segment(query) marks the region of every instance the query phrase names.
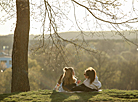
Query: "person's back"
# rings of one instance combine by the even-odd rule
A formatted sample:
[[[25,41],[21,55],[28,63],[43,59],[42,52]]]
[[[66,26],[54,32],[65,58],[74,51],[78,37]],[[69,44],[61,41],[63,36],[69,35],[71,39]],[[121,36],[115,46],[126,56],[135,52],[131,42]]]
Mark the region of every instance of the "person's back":
[[[86,69],[84,75],[86,79],[84,80],[82,84],[71,89],[71,91],[88,91],[86,92],[91,91],[98,91],[101,87],[101,83],[98,79],[97,74],[96,76],[96,71],[91,67],[90,67]]]
[[[73,68],[71,67],[66,67],[64,69],[63,68],[64,74],[60,76],[60,78],[58,82],[58,85],[60,85],[59,90],[59,92],[70,91],[75,85],[76,87],[76,83],[77,79],[75,77],[75,73]]]
[[[88,79],[84,80],[83,84],[89,88],[91,89],[95,89],[99,90],[101,87],[101,82],[99,81],[97,75],[92,83],[90,83],[90,79]]]

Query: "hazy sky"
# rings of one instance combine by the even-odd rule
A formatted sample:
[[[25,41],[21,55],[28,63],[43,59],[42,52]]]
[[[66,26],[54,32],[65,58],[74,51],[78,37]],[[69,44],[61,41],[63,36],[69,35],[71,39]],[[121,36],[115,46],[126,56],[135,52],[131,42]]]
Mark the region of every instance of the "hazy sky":
[[[59,26],[60,26],[62,27],[58,29],[59,32],[74,31],[79,30],[79,29],[76,24],[75,21],[74,12],[74,8],[72,7],[68,7],[62,6],[64,4],[61,4],[62,7],[62,10],[69,13],[67,14],[69,15],[65,15],[69,17],[68,20],[64,15],[63,19],[64,18],[64,22],[63,20],[62,22],[63,18],[60,22],[60,20],[57,20],[58,27]],[[2,35],[13,34],[14,32],[16,22],[16,18],[14,18],[10,20],[5,21],[7,22],[1,23],[0,24],[0,34]],[[30,27],[30,34],[41,34],[43,32],[42,23],[41,21],[37,21],[37,23],[31,16]],[[76,20],[78,20],[78,18],[81,19],[85,18],[81,15],[83,14],[85,15],[86,10],[82,9],[82,7],[78,7],[75,9],[75,13],[77,13],[76,16]],[[35,1],[33,2],[35,5],[35,2],[37,6],[42,4],[41,3],[40,1],[42,0],[34,0]],[[40,12],[42,11],[38,10],[38,15],[37,14],[38,19],[37,20],[41,19],[39,17],[41,16],[38,16]],[[0,14],[1,15],[5,15],[7,14],[3,14],[6,12],[2,13],[1,11]],[[71,2],[69,2],[71,6],[72,6]],[[82,24],[80,21],[80,25]],[[82,29],[85,29],[86,25],[85,27]],[[34,1],[32,0],[29,1]],[[65,0],[60,0],[63,1]],[[53,1],[55,0],[51,0]],[[36,12],[35,10],[34,12]],[[84,23],[83,25],[85,25]],[[53,4],[54,6],[54,3]]]
[[[92,29],[90,30],[100,30],[96,28],[99,27],[101,28],[99,29],[105,29],[110,30],[108,29],[107,29],[107,25],[101,23],[100,26],[97,22],[92,16],[89,16],[87,20],[86,17],[87,15],[91,15],[85,10],[81,8],[83,7],[80,7],[76,6],[75,11],[76,9],[75,13],[77,13],[76,16],[76,20],[78,21],[78,25],[80,25],[79,27],[83,30],[89,30],[89,25]],[[64,19],[65,17],[64,21],[57,20],[57,24],[62,28],[58,29],[61,32],[70,31],[74,31],[79,30],[75,21],[74,12],[73,6],[71,8],[63,6],[62,5],[61,3],[61,5],[62,7],[64,11],[70,12],[68,14],[68,16],[70,20],[66,20],[65,16]],[[1,23],[0,24],[0,33],[1,35],[12,34],[14,33],[15,26],[16,20],[16,18],[14,18],[10,20],[5,21],[7,22]],[[33,20],[35,19],[31,18],[30,30],[30,34],[41,34],[43,29],[42,28],[42,22],[37,22]],[[132,1],[130,0],[131,2],[127,2],[129,3],[123,5],[124,7],[124,11],[122,12],[127,12],[129,8],[130,11],[132,8]],[[4,15],[4,13],[0,12],[0,15]],[[37,3],[35,4],[41,4],[40,1]],[[62,25],[61,21],[65,23]],[[40,10],[37,12],[41,12]],[[0,19],[3,17],[1,16],[0,16],[1,18]],[[32,1],[34,0],[29,0]],[[34,3],[37,1],[33,2]],[[61,0],[63,1],[65,0]],[[74,4],[70,4],[72,5]],[[135,1],[137,0],[134,0]],[[53,4],[54,6],[54,3]],[[85,22],[86,21],[88,22]]]

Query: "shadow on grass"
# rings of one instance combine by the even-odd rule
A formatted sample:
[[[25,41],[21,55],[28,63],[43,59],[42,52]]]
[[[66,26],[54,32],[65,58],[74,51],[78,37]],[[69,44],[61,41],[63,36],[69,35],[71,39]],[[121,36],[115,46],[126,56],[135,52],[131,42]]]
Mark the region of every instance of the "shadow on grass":
[[[53,91],[53,92],[50,97],[51,98],[51,102],[61,102],[65,99],[66,99],[71,96],[73,95],[70,93],[66,93]]]
[[[5,98],[10,96],[13,95],[21,93],[19,92],[15,92],[17,93],[12,93],[0,94],[0,101],[4,100]]]
[[[79,99],[74,102],[76,102],[76,101],[80,102],[84,102],[85,100],[85,102],[89,101],[90,98],[92,98],[97,95],[101,93],[97,92],[83,92],[81,93],[76,93],[79,97]]]
[[[96,95],[100,93],[96,92],[88,92],[74,93],[65,93],[53,91],[53,92],[50,97],[51,98],[51,102],[61,102],[65,100],[66,98],[67,100],[65,101],[67,102],[71,102],[69,101],[74,102],[72,101],[77,102],[86,102],[91,98],[92,98]],[[67,99],[68,98],[72,96],[75,95],[73,96],[78,95],[76,96],[80,98],[78,99],[79,98],[75,99],[75,97],[72,99]]]

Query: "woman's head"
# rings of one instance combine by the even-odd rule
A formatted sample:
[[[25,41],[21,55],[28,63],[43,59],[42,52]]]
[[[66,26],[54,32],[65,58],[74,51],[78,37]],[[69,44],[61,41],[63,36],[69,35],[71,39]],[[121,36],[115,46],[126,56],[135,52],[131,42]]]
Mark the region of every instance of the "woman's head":
[[[95,79],[96,75],[96,71],[91,67],[90,67],[86,69],[84,74],[86,77],[86,78],[90,79],[90,85]]]
[[[73,67],[66,67],[63,69],[65,76],[66,77],[72,77],[74,75],[74,71]]]
[[[75,75],[73,67],[66,67],[63,69],[64,73],[63,77],[64,79],[64,84],[66,85],[67,84],[71,84],[75,82],[74,77],[74,73]]]

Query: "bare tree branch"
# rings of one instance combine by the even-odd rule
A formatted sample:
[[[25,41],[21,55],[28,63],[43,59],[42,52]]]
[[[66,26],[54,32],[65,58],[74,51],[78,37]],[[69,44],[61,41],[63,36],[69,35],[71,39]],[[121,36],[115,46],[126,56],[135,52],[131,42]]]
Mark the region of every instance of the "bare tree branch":
[[[78,5],[86,9],[92,16],[101,21],[112,24],[117,24],[130,23],[134,23],[138,22],[138,18],[136,17],[122,22],[113,22],[106,20],[102,19],[98,17],[87,7],[81,4],[74,0],[70,0],[72,1]]]

